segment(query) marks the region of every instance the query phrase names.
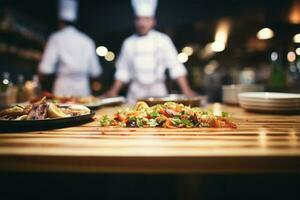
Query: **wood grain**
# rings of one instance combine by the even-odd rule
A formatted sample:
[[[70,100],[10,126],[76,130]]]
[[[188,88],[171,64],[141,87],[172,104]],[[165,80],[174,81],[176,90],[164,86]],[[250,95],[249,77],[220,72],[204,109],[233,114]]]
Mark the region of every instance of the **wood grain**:
[[[218,104],[214,104],[208,107],[216,113],[223,111],[230,112],[238,125],[238,129],[195,128],[191,129],[185,128],[179,129],[127,128],[99,127],[97,119],[93,122],[79,126],[52,130],[21,133],[0,133],[0,170],[5,171],[54,171],[69,172],[146,173],[271,173],[275,172],[282,173],[289,172],[300,173],[300,115],[266,115],[246,112],[238,107],[231,107]],[[120,108],[103,108],[98,111],[96,119],[105,113],[111,113]]]

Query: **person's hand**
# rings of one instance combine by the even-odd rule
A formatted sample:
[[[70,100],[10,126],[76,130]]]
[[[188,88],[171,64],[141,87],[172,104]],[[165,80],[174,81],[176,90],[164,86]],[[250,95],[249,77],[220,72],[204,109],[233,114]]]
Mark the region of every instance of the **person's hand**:
[[[106,92],[102,95],[100,96],[105,97],[114,97],[118,96],[120,90],[123,84],[123,82],[119,80],[116,79],[113,85],[110,90]]]
[[[196,92],[192,90],[187,90],[183,92],[185,96],[190,97],[195,97],[200,95]]]
[[[187,77],[185,76],[181,76],[176,79],[176,80],[178,84],[180,87],[180,88],[184,95],[188,97],[192,97],[199,96],[196,92],[191,89],[187,80]]]
[[[103,97],[114,97],[118,96],[118,93],[113,90],[110,90],[101,95]]]

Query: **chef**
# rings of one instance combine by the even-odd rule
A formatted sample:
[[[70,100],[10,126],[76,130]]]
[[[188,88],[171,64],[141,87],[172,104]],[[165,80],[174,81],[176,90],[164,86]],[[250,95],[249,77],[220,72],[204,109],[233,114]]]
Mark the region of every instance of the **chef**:
[[[138,98],[153,96],[165,96],[168,94],[165,82],[165,71],[168,67],[171,78],[176,80],[179,85],[182,92],[187,96],[195,96],[196,94],[190,87],[186,77],[187,71],[183,64],[182,64],[177,61],[177,55],[178,53],[170,38],[166,35],[153,29],[156,23],[155,18],[154,18],[157,5],[157,0],[132,0],[132,4],[135,16],[135,23],[136,33],[125,40],[122,46],[119,58],[118,59],[116,65],[115,81],[111,89],[105,94],[108,96],[117,96],[123,85],[130,82],[129,90],[127,95],[129,103],[134,103]]]
[[[54,87],[53,91],[54,95],[73,96],[87,96],[91,94],[90,85],[90,78],[97,78],[103,72],[95,52],[95,44],[89,37],[75,28],[74,24],[77,18],[77,14],[78,2],[75,0],[59,0],[59,24],[60,30],[51,35],[47,43],[47,45],[41,61],[38,67],[39,73],[42,80],[51,74],[56,74],[56,78],[54,82]]]

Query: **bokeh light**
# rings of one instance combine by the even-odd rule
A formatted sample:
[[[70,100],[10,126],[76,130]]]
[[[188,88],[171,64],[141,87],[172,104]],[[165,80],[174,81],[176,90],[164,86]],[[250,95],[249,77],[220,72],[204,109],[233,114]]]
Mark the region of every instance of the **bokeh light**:
[[[97,47],[96,51],[97,55],[102,57],[107,55],[108,51],[108,49],[104,46],[100,46],[98,47]]]
[[[177,57],[177,58],[180,63],[184,63],[188,61],[188,55],[187,54],[182,52],[183,53],[179,53]]]

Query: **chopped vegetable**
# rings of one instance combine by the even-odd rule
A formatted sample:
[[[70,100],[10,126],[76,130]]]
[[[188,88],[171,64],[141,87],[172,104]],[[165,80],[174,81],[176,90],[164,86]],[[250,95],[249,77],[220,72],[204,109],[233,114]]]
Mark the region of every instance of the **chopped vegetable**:
[[[110,124],[110,120],[108,116],[106,115],[104,115],[100,120],[100,126],[109,126]]]
[[[236,124],[235,124],[229,120],[229,113],[225,112],[222,113],[222,116],[218,116],[214,115],[211,111],[205,111],[198,107],[193,107],[193,108],[172,102],[169,102],[164,104],[160,104],[150,107],[144,102],[138,102],[134,108],[121,110],[116,113],[112,116],[104,115],[100,120],[100,126],[106,126],[129,127],[133,128],[140,127],[145,127],[143,128],[152,127],[175,128],[183,128],[204,127],[227,128],[236,128]]]
[[[222,112],[222,117],[228,117],[229,115],[229,113],[227,112]]]

